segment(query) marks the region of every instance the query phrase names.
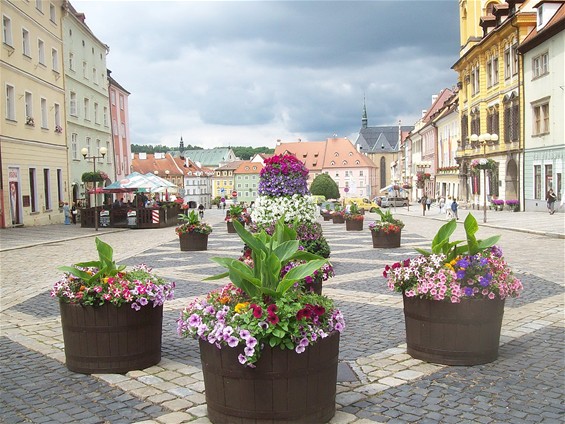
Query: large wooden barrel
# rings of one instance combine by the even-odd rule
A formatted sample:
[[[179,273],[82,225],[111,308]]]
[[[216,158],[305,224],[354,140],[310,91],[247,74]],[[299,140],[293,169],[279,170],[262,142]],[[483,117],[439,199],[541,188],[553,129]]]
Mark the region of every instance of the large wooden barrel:
[[[372,236],[373,248],[395,248],[400,247],[401,239],[401,232],[396,232],[398,233],[392,232],[387,234],[383,231],[375,231],[371,230]]]
[[[236,233],[236,231],[233,222],[228,221],[226,222],[227,226],[227,232],[230,233]]]
[[[203,251],[207,250],[208,238],[208,234],[193,232],[189,233],[184,233],[179,236],[180,248],[181,251]]]
[[[119,307],[107,303],[101,306],[85,306],[78,304],[71,304],[60,301],[61,321],[65,348],[66,366],[70,371],[87,374],[110,373],[124,373],[134,370],[147,368],[160,362],[161,356],[162,320],[163,306],[154,307],[149,304],[143,307],[138,311],[132,309],[130,304],[125,304]]]
[[[407,353],[414,358],[429,362],[447,365],[475,365],[488,363],[494,361],[498,356],[498,352],[504,307],[504,300],[496,299],[461,299],[461,303],[452,303],[448,300],[444,301],[438,301],[404,296],[404,310],[406,330]]]
[[[265,346],[255,368],[245,367],[238,362],[238,356],[243,349],[224,347],[220,349],[203,340],[199,341],[209,420],[215,424],[232,423],[242,424],[275,423],[280,424],[327,423],[335,414],[335,403],[339,346],[339,333],[335,332],[309,347],[300,355],[293,351]]]

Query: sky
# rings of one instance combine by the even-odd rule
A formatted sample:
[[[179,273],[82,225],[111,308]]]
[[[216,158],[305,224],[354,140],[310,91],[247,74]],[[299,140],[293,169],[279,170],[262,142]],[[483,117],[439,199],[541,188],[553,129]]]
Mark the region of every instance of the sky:
[[[322,141],[335,135],[355,141],[360,128],[364,101],[366,105],[369,126],[390,125],[413,125],[431,104],[432,95],[456,85],[458,75],[450,68],[459,58],[459,27],[458,4],[457,0],[381,1],[183,1],[70,0],[77,11],[85,13],[86,22],[98,39],[109,46],[107,65],[116,81],[131,93],[129,97],[130,138],[132,144],[160,144],[177,147],[181,136],[185,143],[205,148],[234,146],[275,147],[277,141]]]

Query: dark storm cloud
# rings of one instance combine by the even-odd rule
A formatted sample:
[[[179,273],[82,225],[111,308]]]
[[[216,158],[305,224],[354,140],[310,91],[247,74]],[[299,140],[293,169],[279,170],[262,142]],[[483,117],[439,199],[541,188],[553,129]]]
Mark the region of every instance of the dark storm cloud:
[[[176,143],[181,132],[187,142],[208,146],[212,143],[266,145],[279,138],[323,139],[335,133],[341,136],[352,136],[360,127],[364,95],[366,99],[370,125],[393,125],[401,118],[404,125],[411,125],[429,105],[432,95],[456,83],[456,74],[449,68],[458,58],[459,45],[458,24],[458,2],[453,1],[378,1],[326,2],[322,1],[200,2],[126,2],[74,1],[77,10],[86,12],[88,24],[102,41],[110,45],[108,63],[114,77],[131,92],[130,101],[131,132],[134,143]]]

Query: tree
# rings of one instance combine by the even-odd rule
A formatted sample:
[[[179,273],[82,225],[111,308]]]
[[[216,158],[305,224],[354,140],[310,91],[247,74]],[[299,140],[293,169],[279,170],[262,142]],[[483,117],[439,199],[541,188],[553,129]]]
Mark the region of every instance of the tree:
[[[332,178],[329,174],[323,173],[317,176],[316,176],[310,187],[310,191],[312,195],[320,195],[325,196],[326,199],[339,199],[340,197],[339,189],[337,184]]]
[[[237,146],[232,148],[235,155],[243,160],[248,160],[252,158],[255,154],[262,153],[270,154],[274,153],[274,149],[266,147],[251,147]]]

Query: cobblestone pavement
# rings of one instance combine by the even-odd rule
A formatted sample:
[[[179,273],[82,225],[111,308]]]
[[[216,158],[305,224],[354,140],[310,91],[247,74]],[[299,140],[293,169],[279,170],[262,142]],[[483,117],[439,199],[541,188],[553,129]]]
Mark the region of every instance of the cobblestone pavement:
[[[208,211],[206,218],[214,227],[206,252],[181,252],[173,228],[97,232],[79,227],[59,226],[34,230],[14,229],[0,232],[1,247],[0,422],[11,423],[36,422],[41,423],[208,423],[197,342],[176,336],[176,320],[181,309],[192,299],[221,284],[201,280],[219,270],[209,257],[240,254],[241,244],[236,234],[228,234],[222,221],[223,211]],[[480,238],[502,233],[501,245],[509,262],[525,285],[523,297],[506,300],[499,359],[490,364],[470,367],[453,367],[431,364],[413,359],[405,353],[404,321],[401,296],[388,291],[382,273],[384,265],[415,254],[415,247],[428,247],[431,238],[442,224],[442,218],[410,210],[396,210],[406,224],[400,249],[372,249],[370,231],[346,232],[344,226],[323,221],[324,232],[332,249],[331,260],[337,276],[324,285],[324,294],[333,298],[345,314],[348,325],[341,338],[338,380],[337,411],[332,423],[363,423],[378,422],[401,423],[561,423],[565,421],[564,255],[563,228],[557,224],[562,215],[530,217],[523,214],[499,212],[477,233]],[[142,262],[152,265],[157,273],[177,282],[176,299],[166,305],[164,315],[162,360],[157,366],[125,374],[83,375],[70,372],[65,368],[61,326],[57,301],[49,297],[49,289],[60,274],[58,266],[92,258],[95,253],[94,235],[113,245],[118,263],[132,265]],[[460,238],[464,232],[460,224],[454,237]],[[375,214],[366,216],[365,228]]]

